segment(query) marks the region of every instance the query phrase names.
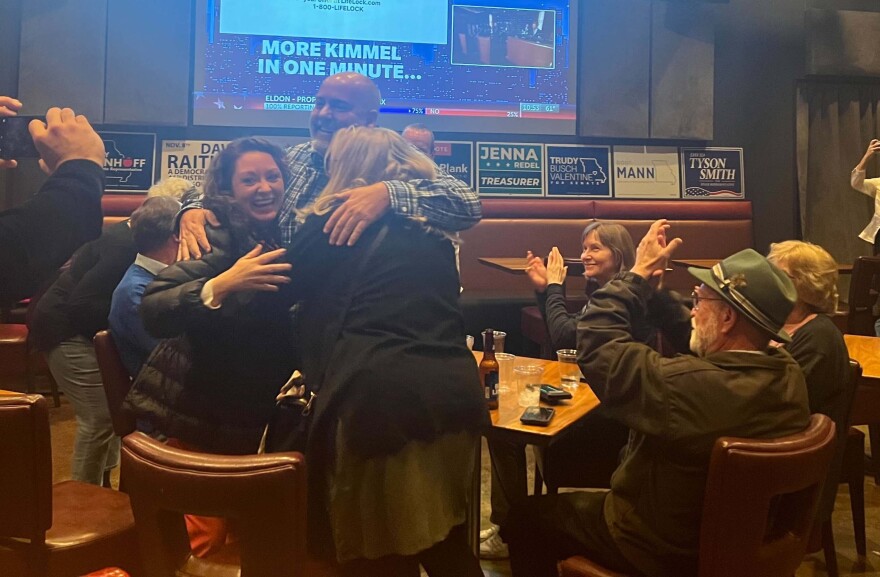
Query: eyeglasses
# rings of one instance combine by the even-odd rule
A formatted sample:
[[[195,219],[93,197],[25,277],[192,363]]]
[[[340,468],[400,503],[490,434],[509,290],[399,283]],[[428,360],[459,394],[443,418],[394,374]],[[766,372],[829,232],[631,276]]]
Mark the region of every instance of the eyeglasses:
[[[726,299],[711,297],[706,297],[700,296],[696,290],[691,292],[691,297],[693,304],[693,309],[698,311],[700,301],[723,301]]]

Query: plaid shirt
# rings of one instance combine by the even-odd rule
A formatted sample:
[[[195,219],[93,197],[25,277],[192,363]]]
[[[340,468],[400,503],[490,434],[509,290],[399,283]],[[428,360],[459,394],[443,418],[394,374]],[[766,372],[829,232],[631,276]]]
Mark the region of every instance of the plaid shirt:
[[[468,185],[438,168],[437,178],[433,180],[422,179],[409,181],[385,181],[390,197],[390,208],[396,214],[406,217],[424,217],[427,224],[437,229],[452,233],[470,228],[481,219],[481,204],[478,196]],[[324,170],[324,156],[313,148],[310,141],[287,149],[286,159],[291,175],[278,217],[281,239],[285,245],[289,245],[297,226],[295,211],[311,205],[327,184],[328,178]],[[186,208],[201,208],[201,202],[186,203]]]

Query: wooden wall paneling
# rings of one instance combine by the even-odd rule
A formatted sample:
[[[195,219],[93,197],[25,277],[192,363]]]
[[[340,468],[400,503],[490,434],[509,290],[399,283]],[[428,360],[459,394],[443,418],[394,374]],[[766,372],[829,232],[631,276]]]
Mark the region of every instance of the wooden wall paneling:
[[[25,104],[24,114],[43,114],[50,106],[68,106],[85,115],[94,123],[103,123],[107,0],[79,0],[75,2],[63,2],[56,0],[27,0],[22,3],[19,79],[19,97]]]
[[[177,0],[113,0],[108,9],[108,36],[106,97],[104,110],[106,123],[186,126],[188,118],[193,4]]]
[[[715,79],[714,60],[715,46],[714,11],[720,8],[698,3],[670,3],[657,1],[653,5],[651,71],[651,138],[712,140],[713,136],[714,98],[714,85]]]
[[[807,73],[815,75],[860,76],[880,76],[880,12],[845,11],[810,9],[805,14],[807,53]]]
[[[579,7],[581,25],[579,37],[579,54],[578,135],[585,136],[632,138],[649,138],[649,78],[651,0],[595,0],[590,2],[582,2]]]

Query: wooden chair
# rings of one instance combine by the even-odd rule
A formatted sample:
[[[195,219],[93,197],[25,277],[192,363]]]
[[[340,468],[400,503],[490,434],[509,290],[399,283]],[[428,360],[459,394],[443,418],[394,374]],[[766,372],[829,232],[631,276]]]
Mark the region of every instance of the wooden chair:
[[[28,340],[29,331],[26,324],[4,323],[0,325],[0,383],[5,382],[19,384],[24,383],[26,392],[33,394],[35,390],[35,383],[38,374],[46,376],[55,407],[60,407],[60,397],[57,385],[40,353],[34,350]]]
[[[140,563],[134,522],[128,496],[117,491],[75,481],[66,481],[53,485],[50,434],[47,403],[41,395],[0,395],[0,534],[0,576],[69,577],[112,566],[120,567],[133,575],[139,575]]]
[[[97,333],[94,338],[94,343],[97,361],[102,377],[102,381],[110,412],[113,429],[117,436],[124,437],[135,430],[135,416],[123,409],[123,402],[132,384],[132,380],[122,361],[118,350],[109,331],[104,330]]]
[[[861,432],[849,426],[855,392],[862,375],[862,369],[857,361],[849,359],[850,371],[843,390],[839,411],[834,417],[836,431],[835,450],[819,502],[816,519],[807,552],[813,552],[822,547],[829,577],[838,577],[839,573],[836,556],[832,523],[832,515],[839,482],[849,482],[854,529],[857,549],[861,555],[865,555],[864,496],[864,472],[863,468],[864,436]],[[858,460],[861,476],[857,480],[853,478],[852,463],[852,450],[859,451]],[[861,444],[854,442],[853,431],[861,436]],[[859,535],[861,535],[861,550],[860,545]]]
[[[862,256],[857,258],[853,265],[852,275],[848,299],[848,313],[845,333],[869,336],[875,336],[874,323],[876,319],[872,311],[880,296],[880,257],[872,257]]]
[[[806,430],[795,435],[774,439],[758,440],[727,437],[717,439],[710,461],[702,514],[699,559],[699,577],[792,577],[804,555],[822,487],[834,452],[835,425],[826,415],[814,414]],[[561,562],[561,577],[626,577],[619,573],[611,572],[582,557],[575,557]]]
[[[202,575],[254,577],[296,577],[328,573],[308,564],[306,552],[306,466],[300,453],[282,453],[262,455],[228,456],[197,453],[168,447],[136,431],[123,439],[121,463],[138,528],[146,577],[191,576]],[[240,541],[240,567],[235,555],[222,551],[203,559],[192,556],[183,516],[189,514],[234,518]]]

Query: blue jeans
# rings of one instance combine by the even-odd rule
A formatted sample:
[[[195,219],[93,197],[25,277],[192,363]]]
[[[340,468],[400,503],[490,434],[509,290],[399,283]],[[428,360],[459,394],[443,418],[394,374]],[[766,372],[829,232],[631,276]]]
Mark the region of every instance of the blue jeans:
[[[120,440],[113,431],[111,418],[92,341],[84,337],[78,336],[61,342],[47,354],[49,367],[60,389],[71,403],[75,411],[77,426],[72,461],[72,479],[101,486],[104,473],[119,465]]]

